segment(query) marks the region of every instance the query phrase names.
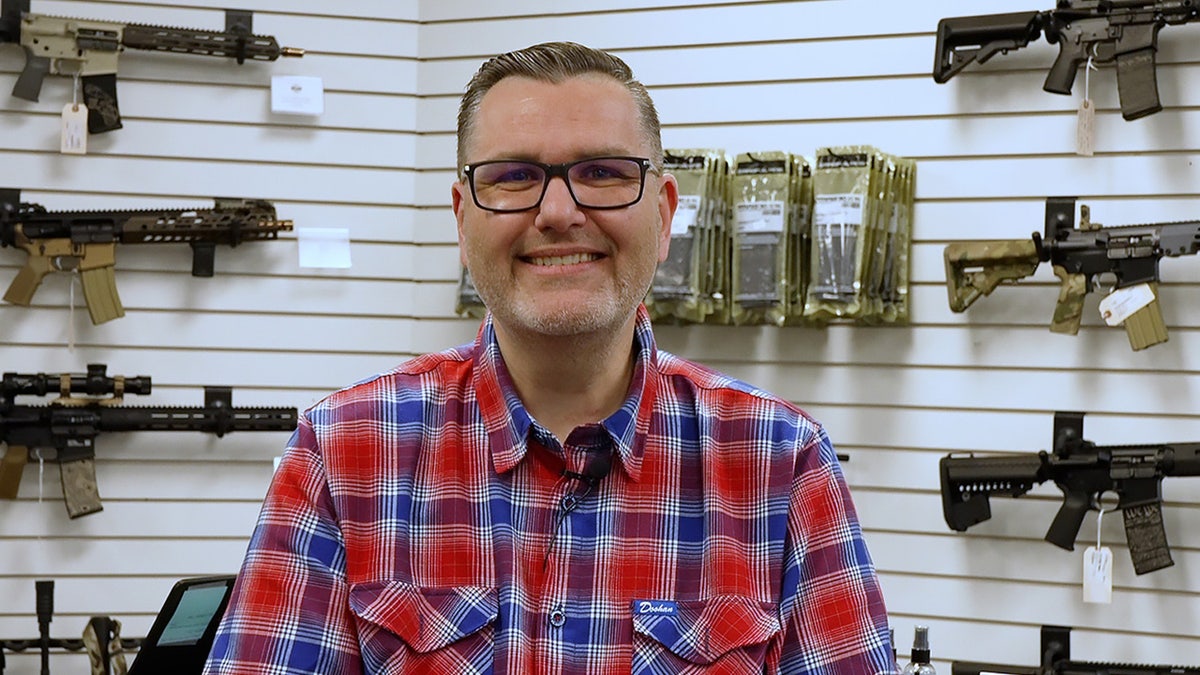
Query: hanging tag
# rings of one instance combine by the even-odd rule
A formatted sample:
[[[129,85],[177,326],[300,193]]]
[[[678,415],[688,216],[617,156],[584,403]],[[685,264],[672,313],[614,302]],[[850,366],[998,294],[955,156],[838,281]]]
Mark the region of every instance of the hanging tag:
[[[1112,603],[1112,553],[1108,547],[1095,547],[1089,546],[1085,551],[1083,561],[1083,601],[1089,603]]]
[[[1095,117],[1094,107],[1090,95],[1090,71],[1096,68],[1090,55],[1084,68],[1084,79],[1083,98],[1080,104],[1077,114],[1076,147],[1076,155],[1089,156],[1094,155],[1095,139],[1094,125]]]
[[[1132,286],[1114,290],[1102,299],[1099,304],[1099,312],[1108,326],[1116,326],[1121,324],[1129,317],[1155,300],[1155,295],[1148,283],[1143,283]]]
[[[1094,133],[1095,114],[1093,104],[1090,98],[1084,98],[1081,102],[1077,114],[1076,147],[1076,154],[1083,156],[1093,156],[1095,144]]]
[[[87,132],[88,110],[85,104],[79,103],[69,103],[64,106],[62,113],[60,152],[64,154],[87,154]]]

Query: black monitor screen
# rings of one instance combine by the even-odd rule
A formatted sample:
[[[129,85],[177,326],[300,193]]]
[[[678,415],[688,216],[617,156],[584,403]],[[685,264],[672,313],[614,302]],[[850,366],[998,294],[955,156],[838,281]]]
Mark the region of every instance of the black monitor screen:
[[[129,670],[129,675],[154,675],[158,673],[173,675],[199,675],[211,649],[217,626],[228,602],[235,576],[224,576],[191,578],[178,581],[172,589]]]

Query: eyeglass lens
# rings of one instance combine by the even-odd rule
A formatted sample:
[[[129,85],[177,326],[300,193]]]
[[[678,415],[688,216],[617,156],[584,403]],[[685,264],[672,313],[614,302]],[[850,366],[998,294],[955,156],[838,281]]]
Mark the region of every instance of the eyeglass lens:
[[[644,176],[643,165],[639,160],[630,158],[595,158],[582,160],[563,167],[548,167],[534,163],[514,161],[483,162],[473,166],[472,180],[475,197],[481,207],[498,210],[524,210],[536,206],[542,198],[549,181],[548,175],[565,175],[570,191],[581,207],[612,208],[630,205],[640,198]]]

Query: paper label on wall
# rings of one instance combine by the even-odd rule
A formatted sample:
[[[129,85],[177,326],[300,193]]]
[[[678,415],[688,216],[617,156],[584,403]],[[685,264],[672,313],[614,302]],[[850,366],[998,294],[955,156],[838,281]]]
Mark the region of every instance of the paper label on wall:
[[[349,229],[344,228],[296,228],[299,251],[298,265],[303,268],[351,268]]]
[[[319,115],[323,113],[323,83],[320,77],[288,76],[273,76],[271,90],[271,112],[310,115]]]

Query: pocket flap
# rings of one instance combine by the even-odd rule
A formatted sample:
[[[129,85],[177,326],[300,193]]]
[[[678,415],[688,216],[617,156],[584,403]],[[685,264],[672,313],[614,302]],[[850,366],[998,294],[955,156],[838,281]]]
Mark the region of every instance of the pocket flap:
[[[496,588],[469,586],[438,588],[425,588],[402,582],[391,581],[356,584],[350,588],[349,602],[352,610],[363,619],[391,631],[402,639],[416,652],[425,653],[445,647],[493,623],[498,615],[498,600]]]
[[[710,664],[732,650],[766,642],[781,630],[776,603],[762,602],[743,596],[720,596],[704,601],[676,602],[653,600],[635,600],[632,607],[635,631],[654,640],[679,657],[696,664]]]

